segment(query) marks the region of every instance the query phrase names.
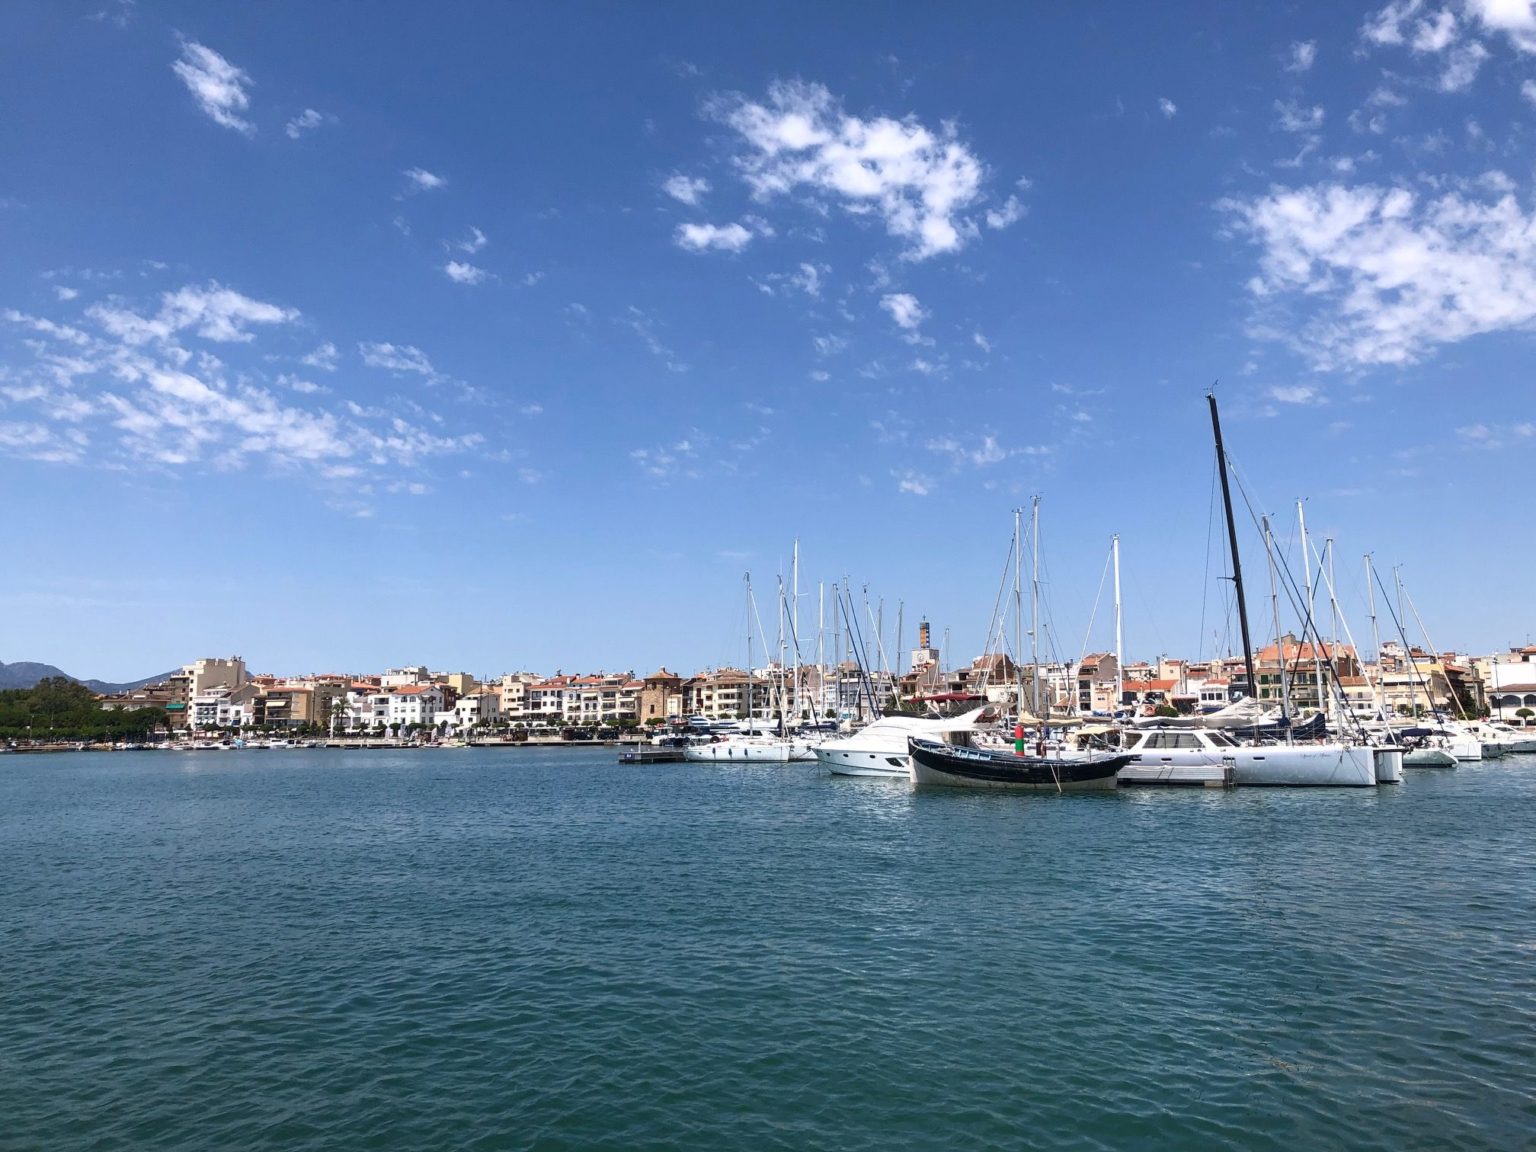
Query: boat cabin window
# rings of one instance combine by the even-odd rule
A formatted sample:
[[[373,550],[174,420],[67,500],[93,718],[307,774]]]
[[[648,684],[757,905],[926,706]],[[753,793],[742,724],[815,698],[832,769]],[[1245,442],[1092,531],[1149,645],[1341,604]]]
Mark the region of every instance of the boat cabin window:
[[[1206,734],[1212,744],[1221,747],[1237,747],[1238,745],[1234,739],[1224,733],[1217,731],[1211,731]]]
[[[1148,749],[1197,749],[1201,747],[1200,738],[1193,733],[1185,732],[1156,732],[1147,737],[1142,747]]]

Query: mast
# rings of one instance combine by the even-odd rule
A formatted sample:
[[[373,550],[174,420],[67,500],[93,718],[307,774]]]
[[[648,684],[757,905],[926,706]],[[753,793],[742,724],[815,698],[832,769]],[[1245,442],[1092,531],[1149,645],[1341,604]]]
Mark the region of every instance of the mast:
[[[1255,675],[1236,531],[1229,486],[1227,457],[1224,450],[1215,393],[1209,393],[1208,399],[1212,422],[1233,571],[1239,620],[1243,643],[1245,667],[1248,679],[1249,696],[1256,700],[1257,684]]]
[[[1304,567],[1304,576],[1307,586],[1307,611],[1308,623],[1313,635],[1314,661],[1317,707],[1320,713],[1324,708],[1324,686],[1322,664],[1319,649],[1321,639],[1319,630],[1316,625],[1314,590],[1311,577],[1309,547],[1305,522],[1303,501],[1298,499],[1297,508],[1300,536]],[[1321,576],[1321,562],[1319,566]]]
[[[1286,725],[1289,738],[1289,722],[1291,712],[1288,687],[1287,663],[1283,640],[1278,602],[1278,593],[1273,538],[1268,518],[1264,516],[1261,520],[1267,556],[1271,590],[1273,618],[1277,646],[1281,695],[1282,718]]]
[[[753,721],[752,660],[752,630],[755,611],[752,594],[750,571],[745,576],[747,611],[746,634],[747,643],[746,674],[747,682],[746,686],[747,722],[750,730]]]
[[[1367,553],[1364,558],[1369,612],[1377,673],[1376,681],[1373,685],[1373,694],[1376,698],[1379,718],[1384,723],[1390,723],[1386,710],[1384,682],[1379,634],[1374,595],[1372,561],[1371,555]]]
[[[1043,723],[1046,718],[1041,715],[1040,684],[1040,675],[1038,653],[1039,579],[1039,509],[1040,497],[1036,494],[1032,499],[1032,606],[1030,635],[1031,659],[1031,675],[1033,710],[1036,717]]]
[[[791,631],[791,641],[794,647],[793,658],[793,689],[790,704],[793,709],[796,726],[801,723],[801,683],[800,638],[798,626],[799,575],[799,540],[795,537],[792,562],[792,592],[790,625]]]
[[[1016,715],[1021,717],[1023,709],[1023,679],[1022,664],[1023,642],[1022,587],[1022,546],[1021,509],[1015,508],[1014,513],[1015,517],[1014,540],[1014,584],[1015,640],[1014,652],[1015,676]]]
[[[1119,537],[1116,533],[1112,538],[1112,551],[1114,575],[1116,683],[1114,706],[1111,715],[1117,712],[1122,705],[1124,692],[1123,683],[1123,647],[1120,572]]]

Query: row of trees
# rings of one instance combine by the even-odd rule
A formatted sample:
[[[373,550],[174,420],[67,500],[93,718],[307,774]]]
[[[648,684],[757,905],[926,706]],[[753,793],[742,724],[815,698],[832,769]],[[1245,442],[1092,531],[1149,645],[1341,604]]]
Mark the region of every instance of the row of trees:
[[[92,691],[83,685],[63,677],[49,677],[30,688],[0,691],[0,740],[43,742],[57,741],[128,742],[148,740],[166,727],[166,713],[157,707],[126,711],[102,709]]]

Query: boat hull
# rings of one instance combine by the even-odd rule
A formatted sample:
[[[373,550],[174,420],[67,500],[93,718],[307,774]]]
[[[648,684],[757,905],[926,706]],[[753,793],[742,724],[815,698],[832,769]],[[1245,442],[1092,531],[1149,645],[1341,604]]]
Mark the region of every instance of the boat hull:
[[[1456,757],[1446,750],[1434,748],[1408,749],[1403,753],[1403,767],[1408,768],[1454,768],[1458,762]]]
[[[683,759],[690,762],[734,763],[788,763],[794,761],[808,761],[815,758],[810,746],[796,741],[773,741],[751,742],[726,740],[716,743],[691,745],[683,749]]]
[[[1117,774],[1130,760],[1124,755],[1079,759],[1040,758],[960,747],[913,739],[909,746],[912,782],[919,785],[1047,792],[1114,790],[1117,786]]]
[[[1378,773],[1373,749],[1367,746],[1309,745],[1277,745],[1253,747],[1232,747],[1220,751],[1196,749],[1153,750],[1132,755],[1131,764],[1138,769],[1162,769],[1203,766],[1212,770],[1229,766],[1232,783],[1238,786],[1309,787],[1366,787],[1378,784]]]

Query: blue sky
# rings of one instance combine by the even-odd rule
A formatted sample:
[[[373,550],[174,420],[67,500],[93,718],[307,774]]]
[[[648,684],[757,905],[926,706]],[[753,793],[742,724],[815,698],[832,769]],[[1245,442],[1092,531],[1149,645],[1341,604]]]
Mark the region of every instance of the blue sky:
[[[1486,651],[1529,636],[1533,535],[1524,514],[1536,437],[1530,330],[1536,318],[1536,17],[1528,0],[1229,6],[640,5],[13,3],[0,6],[0,479],[6,527],[0,576],[0,660],[45,659],[86,677],[135,678],[200,656],[238,652],[263,671],[363,670],[413,661],[468,671],[698,668],[742,660],[742,574],[750,570],[765,618],[800,540],[803,633],[814,632],[818,585],[847,579],[911,648],[922,616],[959,661],[983,650],[1017,509],[1039,494],[1052,650],[1067,659],[1111,641],[1107,586],[1094,613],[1111,534],[1121,535],[1127,655],[1208,655],[1231,642],[1212,534],[1213,463],[1204,393],[1216,379],[1230,455],[1298,571],[1294,502],[1305,498],[1309,531],[1335,540],[1342,606],[1357,636],[1367,635],[1361,556],[1402,575],[1436,645]],[[1259,605],[1268,592],[1258,535],[1247,525],[1243,545]]]

